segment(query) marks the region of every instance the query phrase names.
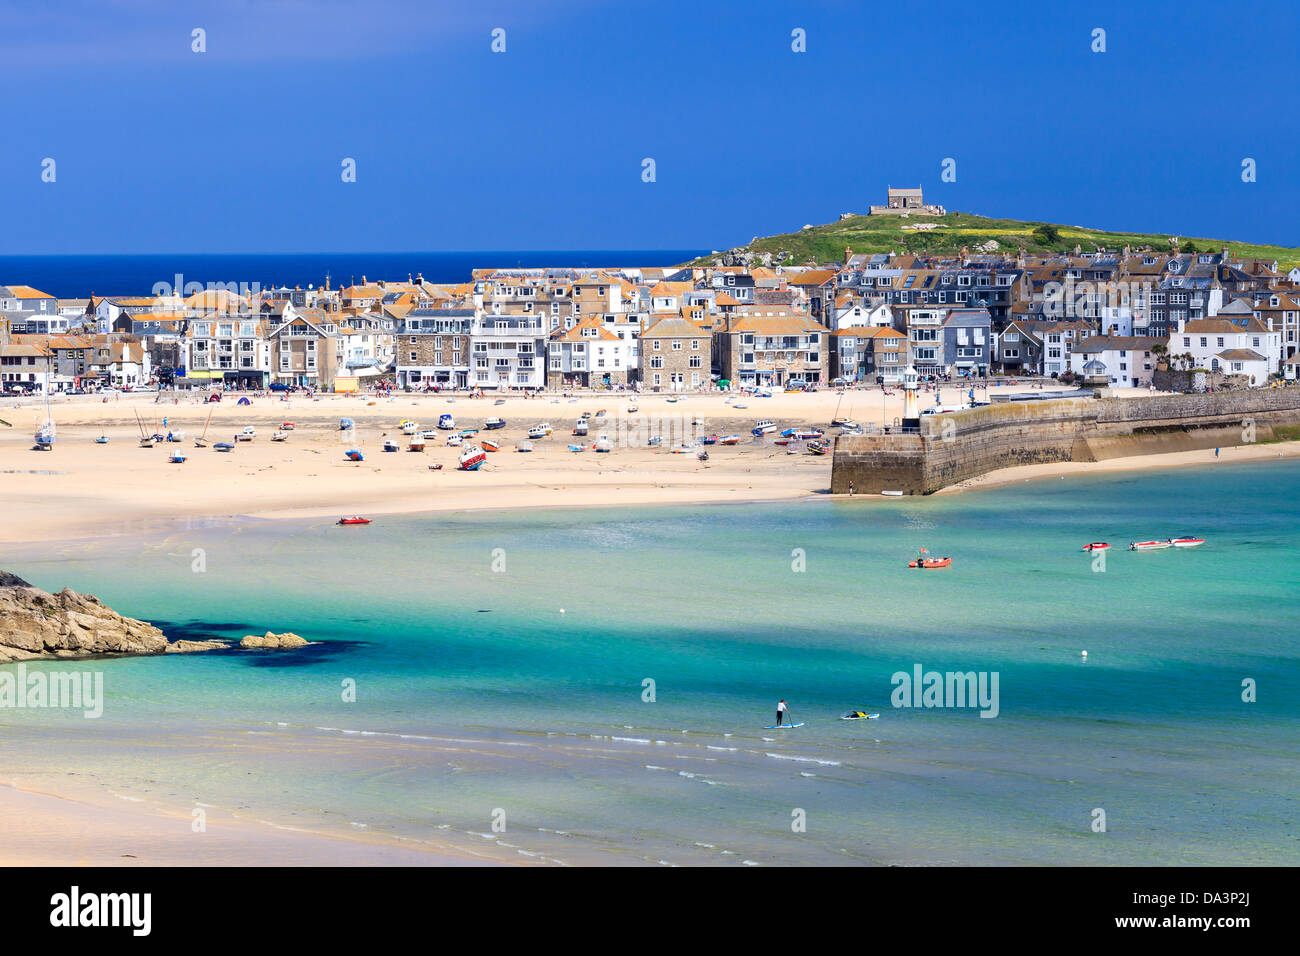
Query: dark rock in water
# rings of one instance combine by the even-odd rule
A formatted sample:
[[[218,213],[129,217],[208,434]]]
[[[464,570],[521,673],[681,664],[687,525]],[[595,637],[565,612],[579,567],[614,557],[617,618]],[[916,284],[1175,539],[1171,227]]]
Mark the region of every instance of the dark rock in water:
[[[30,584],[16,575],[4,571],[0,571],[0,587],[20,587],[24,588],[31,587]]]

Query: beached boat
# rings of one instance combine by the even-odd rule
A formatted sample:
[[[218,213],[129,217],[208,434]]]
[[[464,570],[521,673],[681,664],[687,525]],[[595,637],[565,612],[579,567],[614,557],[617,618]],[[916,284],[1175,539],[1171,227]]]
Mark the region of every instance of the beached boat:
[[[140,447],[151,448],[156,444],[156,439],[151,435],[149,436],[145,436],[140,439]]]
[[[658,446],[662,444],[662,436],[653,436],[648,439],[647,444],[650,447],[654,447]]]
[[[356,449],[350,449],[345,454],[345,458],[350,461],[357,462],[364,461],[364,457],[360,451]]]
[[[428,465],[429,470],[436,471],[443,469],[443,463],[434,463]]]
[[[340,418],[339,430],[342,431],[352,430],[355,426],[353,420],[349,418]]]
[[[106,444],[110,441],[107,435],[102,435],[95,439],[95,443],[100,444]]]
[[[479,470],[486,458],[486,454],[482,448],[476,444],[467,444],[462,449],[459,458],[459,469],[464,470]]]
[[[519,442],[516,446],[516,452],[527,453],[533,452],[533,445],[531,441],[524,440]]]
[[[706,436],[701,439],[701,443],[705,445],[713,445],[719,443],[719,436],[715,434]]]
[[[777,430],[774,422],[770,420],[760,420],[752,430],[752,435],[760,437],[769,434]]]
[[[355,516],[343,517],[337,521],[337,525],[366,525],[370,523],[372,519],[354,515]]]
[[[928,558],[921,561],[915,560],[908,563],[908,568],[935,569],[942,568],[950,566],[952,562],[950,557],[942,557],[940,558]]]
[[[746,409],[748,408],[747,404],[743,403],[737,403],[732,406],[735,409]]]
[[[413,435],[418,431],[419,427],[417,422],[410,420],[404,420],[399,423],[399,427],[403,434],[408,435]]]
[[[256,436],[256,430],[254,426],[245,426],[243,430],[236,436],[236,441],[252,441]]]
[[[425,451],[426,445],[426,441],[422,438],[414,438],[408,443],[407,450],[409,452],[421,453]]]
[[[437,427],[444,430],[451,430],[456,428],[454,417],[451,414],[445,413],[439,416]]]
[[[710,457],[707,450],[700,450],[697,454],[697,458],[701,461],[708,461]]]
[[[813,439],[807,441],[805,446],[808,452],[813,455],[822,456],[826,455],[828,451],[828,447],[827,443],[818,439]]]
[[[731,434],[718,438],[718,444],[722,445],[733,446],[738,444],[740,440],[740,436],[737,434]]]
[[[506,424],[505,420],[501,418],[488,418],[483,425],[486,430],[494,430],[504,428]]]
[[[400,445],[395,441],[391,439],[386,439],[383,444],[383,451],[387,453],[394,453],[400,451]]]
[[[537,440],[548,437],[552,432],[551,426],[547,423],[542,423],[528,428],[527,438]]]
[[[462,438],[470,438],[478,434],[479,429],[471,427],[459,429],[458,435],[459,433]]]
[[[612,442],[607,434],[602,433],[597,439],[593,447],[594,451],[600,453],[608,453],[612,451]]]
[[[500,445],[495,441],[489,439],[485,439],[480,444],[484,451],[490,453],[494,453],[500,451]]]
[[[606,409],[601,408],[595,414],[595,418],[601,418],[606,417]]]
[[[287,431],[292,431],[296,427],[294,422],[290,421],[285,421],[280,424],[280,429]]]
[[[228,442],[218,442],[213,445],[214,450],[218,452],[232,452],[236,446],[232,443]]]
[[[1152,541],[1132,542],[1130,545],[1130,551],[1150,551],[1167,549],[1171,547],[1171,543],[1167,540],[1162,541],[1150,540]]]
[[[1169,542],[1174,548],[1190,548],[1197,547],[1205,543],[1205,539],[1187,536],[1170,539]]]
[[[857,423],[849,419],[843,418],[834,418],[830,423],[831,427],[841,428],[842,429],[850,429],[858,427]]]
[[[286,441],[288,437],[288,433],[283,430],[277,430],[271,435],[271,440],[275,442],[282,442]]]
[[[824,438],[824,432],[816,428],[800,427],[784,429],[781,433],[783,437],[787,437],[797,440],[819,439]]]
[[[464,444],[465,438],[458,434],[453,434],[455,435],[448,436],[446,440],[446,446],[451,447],[458,447]]]
[[[680,400],[676,397],[670,397],[666,399],[668,403],[676,403]]]
[[[635,413],[639,411],[639,407],[634,404],[629,405],[627,411],[630,413]]]
[[[168,458],[169,463],[185,463],[187,459],[186,456],[179,454],[173,454]]]
[[[568,450],[573,453],[580,453],[585,450],[585,446],[578,444],[568,444]]]
[[[885,496],[889,496],[893,497],[898,496],[903,496],[905,491],[899,490],[894,490],[882,490],[881,494]]]
[[[580,420],[576,422],[571,434],[577,437],[585,437],[588,433],[589,429],[587,421],[583,420]]]
[[[499,398],[494,401],[494,406],[504,405],[506,400],[501,398]]]
[[[1108,550],[1111,546],[1105,542],[1093,542],[1083,546],[1082,551],[1099,551]]]

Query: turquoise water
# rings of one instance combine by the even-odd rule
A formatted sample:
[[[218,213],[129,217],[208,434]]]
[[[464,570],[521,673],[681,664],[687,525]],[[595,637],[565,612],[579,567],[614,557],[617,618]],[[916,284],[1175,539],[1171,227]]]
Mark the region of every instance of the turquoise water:
[[[940,498],[394,517],[357,529],[320,522],[228,522],[9,552],[3,565],[42,587],[90,591],[121,612],[160,623],[173,636],[228,636],[289,629],[321,644],[281,654],[188,655],[104,662],[107,705],[97,722],[59,711],[0,711],[4,773],[73,770],[112,791],[182,807],[198,801],[278,824],[359,830],[537,860],[639,864],[1298,863],[1300,639],[1297,462],[1040,481]],[[999,674],[999,716],[983,720],[973,708],[893,708],[891,674],[924,669]],[[1189,533],[1209,539],[1200,550],[1130,554],[1127,541]],[[920,546],[955,558],[949,570],[917,573],[904,565]],[[782,696],[804,728],[765,731]],[[1100,538],[1118,546],[1099,572],[1080,545]],[[881,713],[873,722],[837,719],[854,707]],[[1106,810],[1107,833],[1092,832],[1093,808]],[[1257,682],[1258,702],[1242,702],[1242,680]],[[207,570],[194,572],[194,548],[203,550]],[[356,702],[343,700],[344,681],[355,681]],[[643,701],[644,680],[654,681],[655,701]],[[490,830],[504,810],[506,832]]]

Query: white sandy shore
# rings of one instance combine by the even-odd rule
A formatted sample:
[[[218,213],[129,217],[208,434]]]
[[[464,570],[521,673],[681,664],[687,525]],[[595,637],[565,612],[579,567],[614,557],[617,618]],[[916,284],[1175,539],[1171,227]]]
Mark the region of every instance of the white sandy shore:
[[[113,800],[93,791],[79,792],[63,781],[47,780],[37,785],[0,782],[0,866],[326,866],[339,865],[462,866],[500,865],[500,861],[440,847],[300,829],[238,819],[217,810],[207,809],[203,832],[195,832],[190,812],[180,813],[140,802]]]

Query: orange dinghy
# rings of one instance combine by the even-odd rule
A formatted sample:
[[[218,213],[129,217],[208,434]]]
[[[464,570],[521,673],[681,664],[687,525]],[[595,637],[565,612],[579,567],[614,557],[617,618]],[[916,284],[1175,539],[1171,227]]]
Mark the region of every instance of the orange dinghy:
[[[943,558],[926,559],[921,562],[914,560],[908,563],[908,568],[936,569],[950,566],[952,562],[950,557],[941,557]]]

